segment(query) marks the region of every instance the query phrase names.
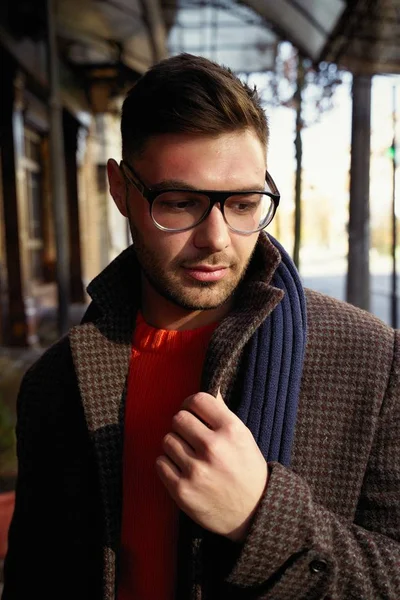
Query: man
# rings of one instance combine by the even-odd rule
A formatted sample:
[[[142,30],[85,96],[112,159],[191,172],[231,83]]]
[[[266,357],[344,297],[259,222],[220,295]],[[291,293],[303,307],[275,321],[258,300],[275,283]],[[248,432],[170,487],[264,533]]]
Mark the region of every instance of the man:
[[[143,76],[127,96],[122,113],[123,162],[108,162],[110,191],[120,212],[128,219],[134,243],[88,286],[93,301],[82,324],[49,350],[25,376],[18,403],[19,474],[5,570],[4,600],[27,598],[148,600],[197,599],[398,599],[400,595],[400,382],[399,335],[368,313],[303,288],[287,253],[264,232],[279,203],[279,193],[266,168],[267,123],[257,95],[223,67],[197,57],[183,55],[162,61]]]

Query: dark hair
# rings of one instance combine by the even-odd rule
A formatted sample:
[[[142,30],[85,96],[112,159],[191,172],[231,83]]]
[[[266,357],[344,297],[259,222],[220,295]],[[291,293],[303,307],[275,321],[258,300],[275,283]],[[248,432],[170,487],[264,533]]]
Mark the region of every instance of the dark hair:
[[[154,65],[139,79],[128,93],[122,108],[121,128],[122,140],[122,153],[125,160],[139,155],[144,149],[147,140],[152,136],[165,133],[189,133],[203,135],[213,135],[247,129],[253,129],[262,143],[266,147],[268,139],[268,123],[256,88],[251,89],[227,68],[219,65],[205,58],[184,53],[164,60]]]

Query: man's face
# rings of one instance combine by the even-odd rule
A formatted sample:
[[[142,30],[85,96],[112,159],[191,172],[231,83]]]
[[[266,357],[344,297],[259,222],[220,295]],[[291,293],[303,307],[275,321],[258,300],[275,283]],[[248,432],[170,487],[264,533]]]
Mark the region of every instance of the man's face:
[[[129,182],[126,200],[126,210],[138,259],[143,269],[145,293],[162,298],[186,311],[210,310],[226,305],[228,311],[231,297],[245,271],[254,249],[259,234],[243,235],[231,231],[226,224],[216,204],[207,219],[187,232],[166,232],[157,228],[151,219],[148,202]],[[265,150],[254,132],[246,131],[219,135],[215,137],[196,136],[189,134],[163,134],[149,140],[142,155],[132,165],[142,181],[150,188],[169,182],[169,187],[188,187],[203,190],[243,190],[258,189],[263,185],[265,173]]]

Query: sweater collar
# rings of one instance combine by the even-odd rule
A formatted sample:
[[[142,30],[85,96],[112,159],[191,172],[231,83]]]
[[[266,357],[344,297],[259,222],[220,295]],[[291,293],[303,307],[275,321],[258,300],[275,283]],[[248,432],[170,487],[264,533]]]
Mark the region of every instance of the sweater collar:
[[[142,353],[163,354],[168,354],[173,353],[177,356],[194,355],[198,354],[202,349],[207,347],[211,337],[218,324],[219,323],[212,323],[198,328],[179,331],[175,330],[167,330],[154,327],[146,323],[142,315],[139,310],[137,315],[133,340],[133,346],[135,350]]]

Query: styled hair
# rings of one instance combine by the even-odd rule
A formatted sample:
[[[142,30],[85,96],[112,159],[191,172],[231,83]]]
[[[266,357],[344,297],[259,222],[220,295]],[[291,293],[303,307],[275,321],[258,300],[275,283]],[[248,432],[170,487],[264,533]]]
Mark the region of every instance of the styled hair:
[[[267,120],[256,87],[252,89],[238,78],[230,69],[202,57],[184,53],[179,55],[163,60],[152,67],[139,79],[128,93],[122,107],[121,129],[122,141],[122,155],[125,160],[132,159],[140,155],[150,137],[165,133],[186,133],[210,136],[249,129],[253,129],[266,149],[269,133]]]

